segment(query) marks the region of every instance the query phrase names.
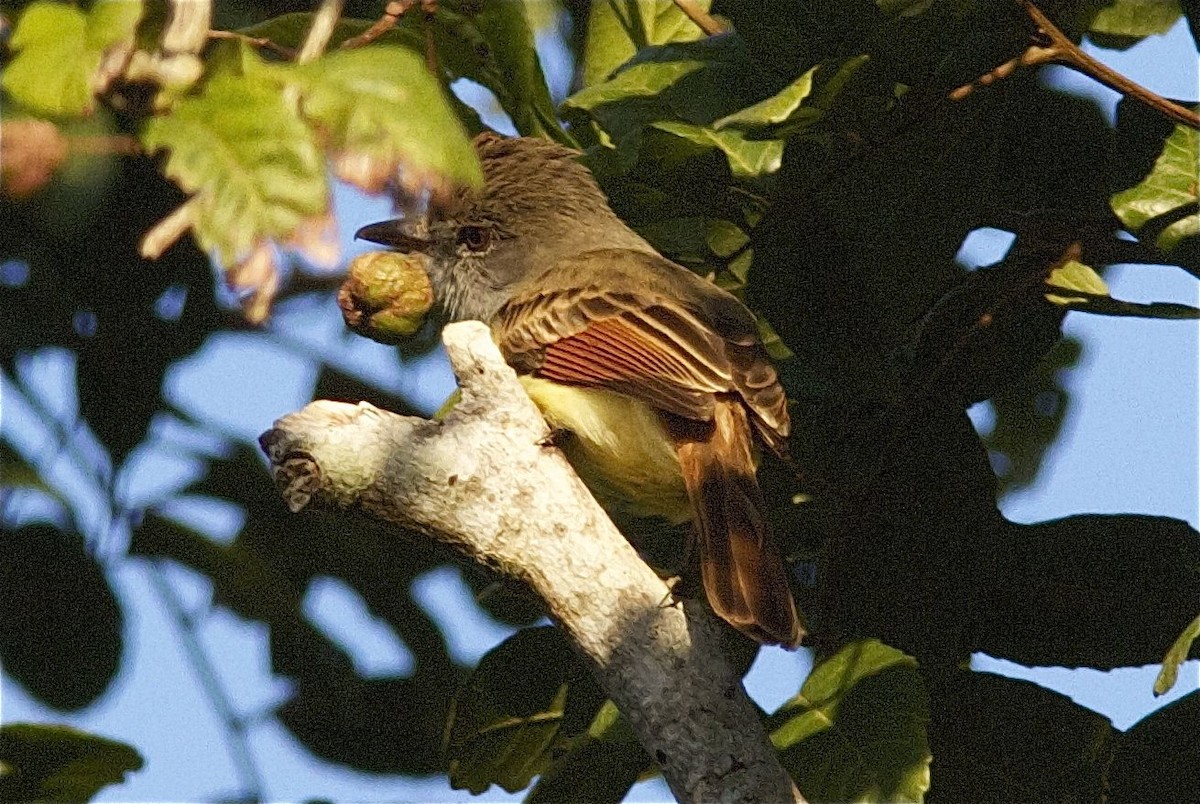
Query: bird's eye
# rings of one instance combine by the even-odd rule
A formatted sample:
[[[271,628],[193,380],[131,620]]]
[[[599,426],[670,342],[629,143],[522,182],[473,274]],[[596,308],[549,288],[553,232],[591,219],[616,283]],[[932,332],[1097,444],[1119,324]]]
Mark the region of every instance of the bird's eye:
[[[457,233],[457,243],[471,251],[480,252],[486,250],[491,241],[492,231],[490,227],[480,226],[462,226]]]

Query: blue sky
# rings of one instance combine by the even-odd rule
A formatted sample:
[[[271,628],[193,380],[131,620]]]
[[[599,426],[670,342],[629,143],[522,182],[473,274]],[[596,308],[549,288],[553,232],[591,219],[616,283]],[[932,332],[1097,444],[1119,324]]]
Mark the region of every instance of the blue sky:
[[[1015,521],[1030,522],[1086,511],[1156,513],[1198,523],[1198,331],[1197,323],[1097,317],[1071,313],[1065,330],[1085,342],[1083,362],[1066,375],[1073,409],[1036,485],[1003,501],[1004,513]],[[126,669],[103,699],[81,714],[65,717],[44,708],[7,680],[0,691],[3,719],[65,722],[133,743],[146,755],[147,767],[123,785],[104,790],[107,801],[209,800],[238,792],[238,776],[221,725],[215,718],[148,572],[137,562],[119,563],[113,577],[130,619]],[[394,350],[360,339],[346,343],[338,310],[301,299],[280,308],[267,334],[224,334],[213,337],[200,354],[172,369],[166,388],[167,397],[201,420],[215,422],[231,436],[250,439],[310,399],[316,372],[305,352],[350,354],[351,365],[432,410],[443,400],[452,382],[440,354],[402,366]],[[251,727],[250,740],[269,795],[274,800],[325,797],[341,800],[478,800],[449,788],[442,779],[407,780],[356,773],[309,756],[268,716]],[[287,695],[287,682],[272,676],[266,661],[266,629],[215,608],[200,630],[203,646],[239,712],[266,713]],[[1148,693],[1158,668],[1127,669],[1108,673],[1026,668],[977,656],[976,668],[1038,680],[1109,716],[1123,729],[1162,703]],[[405,671],[407,652],[385,626],[372,618],[354,592],[331,578],[311,589],[305,606],[320,625],[347,645],[361,671],[376,676]],[[1195,101],[1197,81],[1194,50],[1182,21],[1168,36],[1152,38],[1124,53],[1099,52],[1110,64],[1164,95]],[[419,583],[419,602],[447,629],[456,657],[471,663],[507,634],[463,600],[467,590],[454,569],[438,569]],[[1177,269],[1131,265],[1106,276],[1115,295],[1134,300],[1200,301],[1196,280]],[[808,653],[764,649],[746,685],[768,710],[795,692],[809,667]],[[144,499],[185,483],[197,467],[179,463],[165,451],[146,450],[130,488]],[[70,356],[47,351],[25,371],[60,408],[73,405]],[[175,509],[215,530],[216,538],[232,538],[240,524],[239,513],[227,507],[182,502]],[[341,200],[343,237],[350,250],[349,231],[388,215],[387,203],[347,193]],[[163,574],[190,610],[205,608],[212,590],[202,577],[168,566]],[[5,393],[4,430],[35,449],[43,438],[13,393]],[[964,253],[964,259],[982,264],[993,261],[1004,242],[983,232]],[[1066,70],[1055,70],[1055,80],[1094,95],[1111,108],[1116,95]],[[1172,697],[1200,687],[1200,662],[1189,662]],[[632,800],[662,800],[668,797],[660,782],[639,786]],[[985,404],[971,411],[977,426],[986,431],[991,417]],[[499,792],[486,796],[488,801],[511,799]]]

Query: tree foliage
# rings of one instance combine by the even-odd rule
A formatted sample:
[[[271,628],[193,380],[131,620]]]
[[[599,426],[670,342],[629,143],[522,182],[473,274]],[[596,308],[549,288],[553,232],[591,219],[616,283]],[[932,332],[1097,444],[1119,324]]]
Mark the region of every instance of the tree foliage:
[[[309,52],[313,15],[265,0],[235,12],[221,4],[186,45],[166,45],[179,21],[138,0],[96,0],[87,9],[41,0],[12,13],[3,70],[5,144],[0,239],[0,358],[6,390],[55,434],[48,450],[4,432],[0,501],[5,547],[0,649],[8,676],[50,707],[71,712],[98,699],[127,659],[122,609],[108,577],[117,564],[182,565],[212,581],[214,603],[270,628],[270,668],[295,686],[274,716],[314,754],[363,770],[404,775],[448,771],[451,784],[482,793],[493,783],[540,800],[616,800],[654,765],[557,631],[525,628],[470,670],[452,659],[446,636],[412,598],[413,579],[449,558],[357,519],[288,515],[253,449],[164,396],[164,376],[218,336],[263,322],[273,305],[303,297],[333,306],[337,277],[312,266],[337,262],[330,175],[375,192],[386,187],[438,197],[481,179],[468,139],[483,124],[449,89],[460,78],[487,88],[518,132],[578,145],[620,214],[665,254],[742,296],[759,317],[800,425],[792,446],[807,482],[767,465],[763,484],[791,561],[814,580],[798,590],[819,663],[792,700],[768,718],[782,760],[810,800],[903,800],[1186,799],[1194,782],[1197,694],[1162,709],[1125,734],[1056,692],[963,669],[975,651],[1030,664],[1111,669],[1166,661],[1160,691],[1197,647],[1200,536],[1183,522],[1150,516],[1085,514],[1027,526],[1004,519],[997,494],[1033,483],[1069,404],[1058,373],[1079,359],[1081,345],[1061,335],[1066,313],[1196,319],[1192,306],[1114,300],[1097,272],[1114,263],[1171,264],[1200,277],[1196,127],[1173,121],[1165,100],[1127,91],[1113,127],[1090,102],[1049,87],[1031,65],[1053,59],[1088,72],[1073,43],[1126,47],[1173,24],[1185,13],[1176,2],[892,0],[840,2],[574,0],[564,3],[576,56],[574,90],[556,108],[542,72],[526,7],[501,0],[439,0],[372,26],[373,5],[350,3],[322,48]],[[416,657],[406,677],[369,678],[302,612],[304,593],[324,575],[344,580]],[[141,763],[128,749],[92,743],[95,787],[67,780],[35,740],[80,738],[7,728],[0,738],[6,783],[83,798]],[[148,502],[131,502],[124,486],[147,453],[180,454],[200,469],[198,479]],[[412,410],[410,399],[359,379],[338,354],[321,356],[315,394]],[[227,542],[170,517],[167,502],[176,496],[232,501],[247,518]],[[1016,236],[1003,260],[972,272],[955,260],[967,235],[987,226]],[[503,586],[479,599],[492,617],[530,627],[541,611],[524,591]],[[78,401],[62,407],[39,393],[37,366],[50,355],[68,356]],[[53,472],[62,455],[103,503],[98,517]],[[983,399],[995,405],[998,423],[985,443],[964,412]],[[681,7],[710,9],[727,33],[709,37]],[[496,581],[482,568],[463,569],[478,591]],[[239,294],[245,315],[220,302],[225,284]],[[410,356],[430,348],[428,338],[402,346]],[[255,337],[285,343],[288,335],[268,328]],[[1007,457],[998,477],[988,451]]]

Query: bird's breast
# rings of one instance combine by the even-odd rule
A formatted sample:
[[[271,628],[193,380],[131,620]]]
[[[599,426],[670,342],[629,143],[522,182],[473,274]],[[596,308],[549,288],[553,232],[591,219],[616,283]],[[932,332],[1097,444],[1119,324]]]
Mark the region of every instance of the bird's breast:
[[[523,374],[520,379],[530,397],[539,408],[552,428],[570,433],[559,442],[563,452],[583,481],[606,508],[639,517],[658,516],[676,524],[691,519],[692,513],[675,447],[664,428],[658,414],[646,403],[612,391],[567,385]]]

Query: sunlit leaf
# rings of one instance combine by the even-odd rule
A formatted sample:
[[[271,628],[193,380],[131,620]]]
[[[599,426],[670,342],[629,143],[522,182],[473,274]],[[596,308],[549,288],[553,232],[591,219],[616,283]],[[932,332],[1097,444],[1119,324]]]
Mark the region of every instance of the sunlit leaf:
[[[798,786],[810,800],[876,802],[923,801],[930,784],[930,754],[925,732],[930,715],[925,690],[913,658],[876,640],[851,643],[815,667],[796,696],[771,717],[772,739]]]
[[[11,723],[0,727],[0,801],[87,802],[104,787],[123,782],[128,772],[139,770],[143,765],[143,759],[132,746],[66,726],[26,723]]]
[[[301,87],[301,113],[319,127],[333,155],[334,168],[340,176],[370,191],[378,191],[398,176],[412,190],[428,187],[437,197],[445,197],[455,185],[479,186],[483,178],[467,134],[451,110],[440,87],[418,54],[402,48],[377,46],[336,52],[298,68],[276,68],[278,76]]]
[[[564,114],[580,129],[594,127],[599,144],[614,150],[618,173],[628,169],[636,160],[646,128],[655,126],[699,145],[700,149],[721,148],[740,169],[752,174],[762,165],[778,164],[779,143],[748,142],[743,133],[735,130],[716,132],[710,128],[713,121],[759,100],[758,75],[737,38],[722,37],[713,39],[646,48],[607,81],[586,87],[564,101]]]
[[[239,73],[227,68],[209,80],[200,94],[183,99],[166,115],[152,119],[141,136],[149,151],[167,150],[166,173],[191,195],[189,217],[200,247],[216,252],[221,262],[228,266],[248,255],[263,239],[287,237],[310,217],[324,212],[329,198],[323,159],[315,134],[286,99],[277,81],[264,69],[254,69],[259,59],[247,50],[241,56],[253,68]]]
[[[618,67],[628,61],[643,47],[676,42],[693,41],[705,36],[704,32],[673,3],[618,0],[592,0],[583,63],[583,86],[588,87],[606,81]],[[711,0],[696,0],[696,5],[706,11],[710,8]]]
[[[13,100],[33,112],[54,116],[80,115],[92,110],[94,92],[104,89],[107,77],[101,74],[102,61],[110,50],[132,44],[135,29],[142,13],[141,0],[97,0],[88,12],[59,2],[36,2],[29,5],[19,19],[9,44],[17,54],[2,72],[0,83]]]
[[[752,129],[760,129],[783,124],[801,114],[801,106],[812,90],[813,76],[818,68],[813,68],[797,79],[779,93],[760,102],[719,119],[713,123],[713,128],[719,130],[727,128]],[[820,116],[816,109],[808,109],[809,116],[814,119]]]
[[[1200,236],[1200,187],[1196,167],[1200,160],[1200,131],[1178,124],[1165,142],[1162,152],[1150,173],[1137,185],[1114,195],[1111,200],[1112,209],[1127,227],[1136,234],[1144,229],[1152,233],[1158,246],[1168,253],[1187,239]]]
[[[1083,301],[1092,296],[1109,296],[1108,286],[1098,274],[1089,266],[1074,260],[1070,260],[1052,270],[1045,283],[1056,292],[1048,292],[1045,297],[1053,303],[1064,305],[1073,301]],[[1067,292],[1057,291],[1081,291],[1082,295],[1074,296]]]
[[[783,142],[778,140],[752,140],[747,138],[745,133],[735,129],[719,130],[709,127],[674,121],[660,121],[654,123],[654,127],[685,139],[698,145],[717,148],[727,156],[733,176],[742,177],[755,177],[776,172],[779,168],[783,151]]]
[[[1155,681],[1153,689],[1156,696],[1165,694],[1171,690],[1176,683],[1180,666],[1187,660],[1193,644],[1200,636],[1200,615],[1183,631],[1167,652],[1163,660],[1163,666]]]

